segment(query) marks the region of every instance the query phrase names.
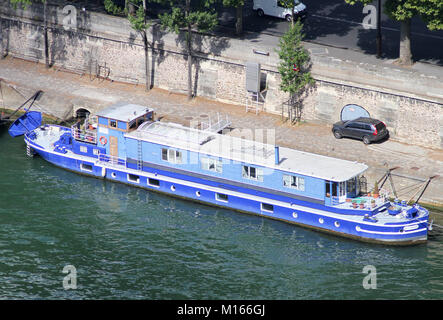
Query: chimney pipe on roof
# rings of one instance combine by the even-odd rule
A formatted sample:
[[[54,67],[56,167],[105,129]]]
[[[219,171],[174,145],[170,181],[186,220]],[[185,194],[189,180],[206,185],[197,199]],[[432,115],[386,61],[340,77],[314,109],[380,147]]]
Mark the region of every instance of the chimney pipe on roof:
[[[275,163],[277,166],[280,162],[279,151],[279,146],[276,145],[275,148]]]

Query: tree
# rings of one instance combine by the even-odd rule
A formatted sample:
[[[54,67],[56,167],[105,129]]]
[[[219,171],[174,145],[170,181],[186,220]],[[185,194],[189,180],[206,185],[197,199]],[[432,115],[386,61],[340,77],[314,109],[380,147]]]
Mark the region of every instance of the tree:
[[[290,19],[291,23],[291,26],[294,26],[295,8],[295,6],[299,4],[297,3],[296,5],[296,1],[294,0],[279,0],[279,2],[282,6],[286,8],[290,8],[291,10],[291,15]],[[286,17],[285,17],[287,21],[290,18]]]
[[[48,40],[47,23],[47,1],[45,0],[34,0],[34,1],[38,2],[43,3],[43,11],[44,17],[43,22],[44,40],[45,62],[46,68],[50,68],[49,61],[49,44]],[[10,2],[13,6],[15,9],[19,4],[23,7],[21,8],[26,8],[28,5],[32,4],[33,0],[14,0],[10,0]]]
[[[146,0],[137,0],[125,1],[125,8],[123,9],[114,4],[113,0],[104,0],[105,9],[109,12],[115,14],[125,14],[130,22],[132,28],[138,32],[139,32],[142,37],[144,46],[145,64],[145,80],[146,90],[150,90],[151,86],[150,80],[151,80],[149,64],[149,59],[148,52],[149,44],[147,36],[147,29],[150,27],[151,23],[147,21],[147,7]]]
[[[236,34],[239,35],[244,32],[243,31],[243,14],[244,0],[223,0],[223,5],[227,7],[231,7],[236,8]]]
[[[192,90],[192,38],[193,32],[209,32],[218,24],[217,15],[211,7],[214,4],[215,0],[194,0],[191,8],[191,0],[161,0],[164,2],[170,4],[172,8],[171,12],[165,13],[159,16],[161,24],[166,28],[178,34],[184,31],[185,35],[188,69],[188,99],[191,99],[193,95]]]
[[[300,96],[307,86],[313,84],[314,80],[311,75],[309,70],[311,65],[309,52],[303,47],[302,42],[304,35],[302,32],[303,24],[298,20],[279,40],[279,49],[276,50],[279,56],[280,62],[278,68],[281,78],[280,87],[282,91],[289,93],[290,97],[288,101],[291,108],[300,103]]]
[[[412,65],[411,40],[411,19],[415,16],[420,16],[421,18],[426,24],[429,30],[439,30],[443,29],[443,1],[439,0],[386,0],[384,7],[384,12],[392,19],[400,22],[400,48],[398,62],[399,64],[408,65]],[[372,0],[344,0],[353,6],[357,1],[366,5],[372,2]]]

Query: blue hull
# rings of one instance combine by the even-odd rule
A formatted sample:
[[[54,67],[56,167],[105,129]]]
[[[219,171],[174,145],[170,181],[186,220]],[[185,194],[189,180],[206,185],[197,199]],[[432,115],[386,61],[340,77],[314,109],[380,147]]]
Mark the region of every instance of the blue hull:
[[[46,150],[25,136],[26,142],[33,150],[50,163],[68,170],[96,177],[127,184],[170,195],[207,204],[226,208],[257,215],[290,223],[317,230],[363,241],[395,245],[407,245],[425,242],[427,238],[428,215],[420,218],[398,223],[384,224],[383,225],[364,220],[362,216],[357,222],[355,216],[357,210],[350,210],[335,208],[316,203],[296,199],[285,196],[232,185],[222,184],[201,178],[152,167],[145,163],[142,171],[137,169],[135,164],[126,167],[120,166],[111,167],[98,162],[92,157],[79,157]],[[272,212],[262,207],[262,202],[273,206]],[[217,194],[228,194],[228,200],[217,198]],[[350,211],[355,215],[352,217]]]

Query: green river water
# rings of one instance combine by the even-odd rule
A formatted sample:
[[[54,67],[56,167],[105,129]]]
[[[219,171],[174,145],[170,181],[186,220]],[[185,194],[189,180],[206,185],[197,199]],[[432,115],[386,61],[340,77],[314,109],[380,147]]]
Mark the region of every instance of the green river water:
[[[443,230],[435,228],[426,244],[409,247],[391,247],[362,243],[323,234],[280,222],[176,199],[128,186],[83,176],[57,168],[39,157],[27,158],[23,138],[12,139],[5,128],[1,128],[0,134],[0,299],[272,299],[443,299]],[[376,267],[376,289],[366,289],[363,285],[365,265]],[[76,289],[65,289],[64,280],[72,272],[64,273],[63,269],[69,265],[76,269]]]

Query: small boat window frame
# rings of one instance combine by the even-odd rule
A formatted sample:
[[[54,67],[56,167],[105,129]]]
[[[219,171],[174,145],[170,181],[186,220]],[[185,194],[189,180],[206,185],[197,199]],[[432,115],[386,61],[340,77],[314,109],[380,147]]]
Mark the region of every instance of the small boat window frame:
[[[140,183],[140,176],[128,173],[127,176],[127,180],[130,182],[136,183]],[[136,179],[132,178],[134,177],[138,177]]]
[[[270,213],[274,213],[274,205],[273,205],[266,203],[261,203],[261,211],[267,212]],[[268,208],[265,207],[268,206]]]
[[[162,148],[161,151],[161,158],[163,161],[167,161],[167,162],[179,164],[183,163],[183,152],[175,149],[167,148]]]
[[[150,186],[159,188],[160,186],[160,180],[152,178],[148,178],[147,180],[147,184]]]
[[[261,168],[253,167],[255,166],[242,165],[242,177],[247,179],[256,181],[263,182],[263,171]]]
[[[218,201],[225,202],[225,203],[229,202],[229,196],[225,194],[219,193],[215,193],[215,199]]]
[[[80,165],[80,169],[83,171],[88,172],[93,172],[93,165],[84,163],[81,163]]]
[[[223,171],[223,167],[222,162],[220,159],[215,159],[207,157],[202,157],[200,160],[201,164],[201,168],[204,170],[209,171],[220,173],[224,172]]]
[[[287,174],[283,174],[282,180],[283,184],[284,187],[294,189],[301,191],[305,191],[305,179],[301,177],[296,176]]]

